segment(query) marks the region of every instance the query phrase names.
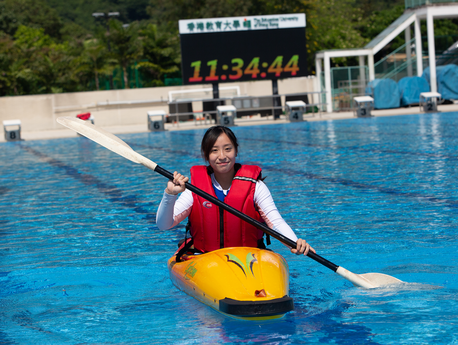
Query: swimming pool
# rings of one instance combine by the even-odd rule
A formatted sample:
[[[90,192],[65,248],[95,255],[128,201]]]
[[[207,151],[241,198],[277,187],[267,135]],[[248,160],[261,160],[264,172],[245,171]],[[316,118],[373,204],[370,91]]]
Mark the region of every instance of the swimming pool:
[[[295,300],[295,310],[276,321],[240,321],[223,316],[176,289],[169,279],[166,263],[184,232],[183,225],[175,230],[161,231],[155,226],[155,213],[167,181],[163,177],[129,161],[82,137],[67,139],[0,144],[0,344],[196,344],[241,343],[282,344],[292,343],[385,344],[458,344],[457,249],[458,208],[457,183],[458,141],[458,112],[363,119],[285,124],[233,128],[241,143],[239,162],[262,165],[264,176],[282,215],[298,234],[306,237],[321,256],[356,273],[376,272],[389,274],[411,284],[398,290],[386,289],[365,290],[356,288],[333,272],[309,259],[293,255],[275,239],[270,247],[285,256],[290,268],[290,294]],[[199,147],[204,130],[120,135],[133,149],[167,169],[187,172],[190,166],[201,163]]]

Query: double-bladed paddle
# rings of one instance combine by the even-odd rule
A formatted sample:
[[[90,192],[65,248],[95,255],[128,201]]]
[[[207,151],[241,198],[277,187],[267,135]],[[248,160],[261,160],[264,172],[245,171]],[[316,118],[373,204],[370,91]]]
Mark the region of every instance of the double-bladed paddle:
[[[108,149],[135,163],[140,164],[160,174],[169,179],[173,180],[173,174],[157,165],[157,164],[136,152],[128,145],[118,137],[86,121],[71,117],[59,117],[57,122],[94,141]],[[330,269],[351,282],[356,286],[366,288],[374,288],[382,286],[403,283],[400,280],[389,275],[377,273],[355,274],[340,266],[336,265],[317,254],[310,251],[307,255],[314,260]],[[256,227],[290,247],[296,248],[296,242],[286,237],[262,223],[248,216],[189,183],[186,183],[186,188],[205,199],[231,213],[250,224]]]

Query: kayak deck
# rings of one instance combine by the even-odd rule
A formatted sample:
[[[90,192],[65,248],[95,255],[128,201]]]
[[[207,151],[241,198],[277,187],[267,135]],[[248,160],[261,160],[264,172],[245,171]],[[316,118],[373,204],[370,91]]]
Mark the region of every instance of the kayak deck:
[[[281,255],[268,250],[244,247],[218,249],[208,253],[183,257],[184,261],[176,262],[175,255],[170,258],[168,262],[169,273],[172,281],[178,288],[205,304],[222,313],[238,318],[253,320],[279,318],[294,308],[293,300],[288,296],[289,290],[289,271],[287,263]]]

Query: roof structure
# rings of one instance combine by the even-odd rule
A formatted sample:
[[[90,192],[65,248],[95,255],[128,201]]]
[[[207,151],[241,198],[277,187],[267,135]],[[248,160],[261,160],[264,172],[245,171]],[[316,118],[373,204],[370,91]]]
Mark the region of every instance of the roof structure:
[[[369,81],[375,80],[374,61],[374,55],[393,40],[396,37],[404,31],[406,35],[406,41],[410,41],[410,27],[413,23],[415,34],[415,52],[417,64],[417,72],[420,76],[423,72],[420,21],[426,19],[428,32],[428,49],[430,68],[430,83],[432,92],[437,92],[435,54],[434,31],[433,19],[437,19],[458,17],[458,2],[452,0],[446,1],[446,0],[439,4],[437,0],[408,0],[410,5],[408,7],[406,1],[406,10],[404,13],[363,48],[342,49],[319,51],[316,55],[316,70],[318,77],[321,73],[322,69],[322,62],[324,62],[325,85],[327,104],[327,111],[332,113],[330,62],[330,58],[359,56],[360,68],[365,66],[365,57],[367,57],[367,62],[369,69]],[[417,7],[412,7],[411,2],[418,2]],[[321,84],[321,78],[318,79]]]

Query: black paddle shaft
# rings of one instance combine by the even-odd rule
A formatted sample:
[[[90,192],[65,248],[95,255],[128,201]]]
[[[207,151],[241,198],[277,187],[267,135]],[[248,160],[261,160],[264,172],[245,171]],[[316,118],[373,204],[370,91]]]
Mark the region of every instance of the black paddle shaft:
[[[196,194],[229,212],[273,237],[290,247],[296,248],[297,243],[288,238],[276,231],[268,227],[264,224],[252,218],[228,205],[211,195],[196,187],[189,183],[186,183],[186,188]],[[314,260],[335,272],[340,267],[336,265],[315,253],[309,251],[307,255]],[[157,165],[154,170],[170,180],[173,180],[173,174]]]

